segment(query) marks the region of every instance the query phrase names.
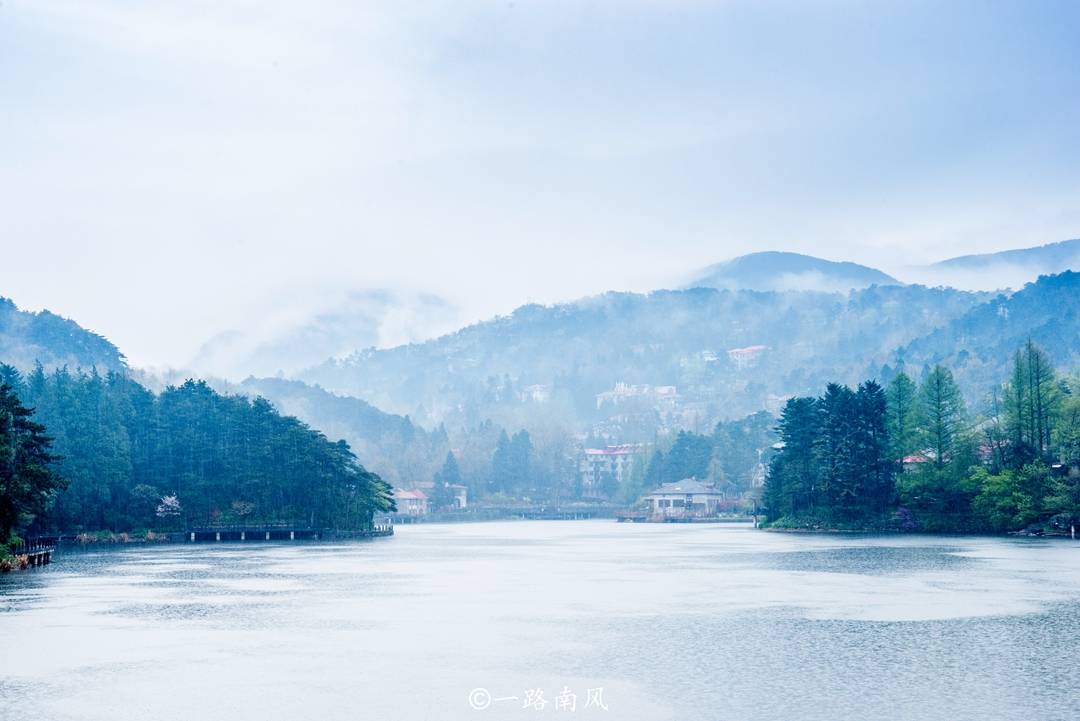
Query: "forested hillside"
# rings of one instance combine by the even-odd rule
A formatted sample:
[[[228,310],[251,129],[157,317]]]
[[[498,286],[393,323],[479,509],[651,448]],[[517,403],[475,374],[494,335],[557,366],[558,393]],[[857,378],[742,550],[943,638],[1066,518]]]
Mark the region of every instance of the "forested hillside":
[[[36,361],[48,368],[63,366],[87,368],[96,367],[103,372],[122,370],[126,365],[124,355],[107,339],[83,328],[73,321],[46,311],[36,312],[21,311],[12,300],[0,296],[0,359],[25,371],[31,369]]]
[[[388,484],[361,466],[345,441],[333,442],[297,419],[281,415],[265,400],[218,394],[203,382],[190,381],[156,395],[120,373],[72,372],[62,368],[47,372],[40,366],[24,376],[11,366],[0,366],[0,381],[11,387],[54,440],[53,450],[60,458],[55,468],[67,485],[49,510],[32,521],[34,531],[132,530],[137,529],[177,530],[193,525],[286,521],[341,529],[366,528],[375,512],[392,507]]]
[[[238,391],[254,396],[261,396],[272,402],[281,413],[297,417],[331,437],[345,439],[367,467],[394,485],[430,479],[443,463],[450,445],[445,429],[428,431],[412,422],[409,417],[386,413],[366,402],[352,397],[336,395],[321,388],[298,381],[273,378],[249,378],[236,387]]]
[[[552,307],[524,306],[511,315],[475,325],[433,341],[381,351],[369,350],[340,361],[329,361],[303,377],[333,391],[361,397],[379,407],[412,416],[424,424],[471,425],[490,417],[512,427],[525,417],[554,416],[574,425],[599,420],[596,395],[620,383],[676,386],[682,402],[700,403],[709,428],[715,419],[738,417],[764,409],[768,396],[805,393],[836,377],[850,382],[875,373],[892,358],[895,349],[929,333],[973,308],[988,296],[947,289],[916,286],[882,286],[844,294],[805,292],[784,293],[701,289],[655,292],[648,294],[612,293]],[[526,397],[530,385],[548,385],[542,408]],[[739,358],[739,348],[759,350],[750,363]]]
[[[1056,366],[1070,370],[1080,368],[1080,273],[1065,272],[1058,275],[1044,276],[1011,295],[999,295],[967,312],[927,335],[911,342],[897,354],[911,370],[940,363],[950,367],[969,398],[979,398],[1011,371],[1014,350],[1030,339],[1043,349]]]

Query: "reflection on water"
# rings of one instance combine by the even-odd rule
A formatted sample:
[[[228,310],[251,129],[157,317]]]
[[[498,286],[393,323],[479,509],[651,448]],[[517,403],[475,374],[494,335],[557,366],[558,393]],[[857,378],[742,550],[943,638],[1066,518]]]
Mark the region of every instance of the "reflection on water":
[[[635,719],[922,719],[1071,718],[1080,712],[1080,671],[1073,652],[1080,633],[1080,545],[1062,541],[969,538],[821,536],[764,533],[744,527],[628,524],[596,521],[407,526],[394,539],[338,544],[240,544],[134,547],[61,553],[47,569],[0,577],[0,719],[59,719],[384,719],[392,721],[545,717]],[[481,711],[469,706],[469,692],[482,687],[494,700]],[[588,690],[602,689],[604,710],[584,707]],[[545,693],[543,710],[521,707],[539,688]],[[571,712],[564,690],[577,696]]]

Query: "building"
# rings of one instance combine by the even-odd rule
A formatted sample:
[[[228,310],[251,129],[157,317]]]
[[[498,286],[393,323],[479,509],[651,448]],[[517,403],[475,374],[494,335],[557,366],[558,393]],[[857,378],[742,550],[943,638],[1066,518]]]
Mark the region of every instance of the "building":
[[[618,382],[613,389],[596,395],[596,407],[599,409],[606,405],[615,406],[631,401],[643,401],[660,409],[669,406],[673,406],[678,396],[676,386],[654,386],[647,384],[638,385]]]
[[[420,490],[408,490],[395,488],[393,493],[395,502],[397,507],[397,514],[408,516],[421,516],[428,514],[428,499],[426,494]]]
[[[622,484],[629,479],[636,463],[643,452],[643,444],[625,444],[621,445],[611,445],[604,448],[585,448],[582,456],[580,468],[582,480],[582,494],[587,497],[602,497],[608,495],[604,492],[605,486]]]
[[[454,498],[454,508],[459,509],[463,509],[467,507],[467,486],[459,484],[449,484],[451,490]],[[434,481],[425,481],[416,483],[416,489],[425,494],[428,501],[429,510],[440,510],[431,508],[430,498],[434,490]]]
[[[651,518],[658,520],[684,518],[710,517],[718,514],[725,499],[724,494],[715,488],[714,484],[701,482],[694,479],[686,479],[677,482],[665,483],[645,497]]]
[[[768,346],[762,345],[754,345],[746,347],[731,349],[726,352],[728,356],[738,369],[742,369],[755,366],[758,362],[762,353],[768,349]]]
[[[522,402],[545,403],[551,399],[553,388],[553,384],[536,384],[525,387],[519,394],[519,398]]]
[[[457,484],[450,484],[450,488],[453,492],[455,500],[455,504],[458,509],[463,509],[467,507],[467,488],[465,485]]]
[[[912,471],[927,463],[931,462],[933,460],[928,455],[918,454],[911,454],[913,455],[904,456],[901,461],[903,470],[906,471]]]

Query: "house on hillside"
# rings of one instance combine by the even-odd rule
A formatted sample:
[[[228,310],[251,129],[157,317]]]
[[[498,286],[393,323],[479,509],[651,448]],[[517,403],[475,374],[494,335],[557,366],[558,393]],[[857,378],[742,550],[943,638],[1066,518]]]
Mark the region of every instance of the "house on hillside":
[[[659,488],[645,496],[650,516],[655,520],[678,519],[688,519],[714,516],[719,513],[725,499],[724,493],[717,489],[714,484],[701,482],[694,479],[685,479],[681,481],[662,484]]]

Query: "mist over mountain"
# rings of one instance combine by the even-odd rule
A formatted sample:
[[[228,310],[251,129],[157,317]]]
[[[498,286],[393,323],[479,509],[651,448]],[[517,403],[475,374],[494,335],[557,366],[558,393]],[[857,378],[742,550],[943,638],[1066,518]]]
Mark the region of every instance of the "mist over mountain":
[[[119,371],[126,368],[125,358],[118,348],[104,337],[86,329],[75,322],[45,310],[38,312],[23,311],[10,299],[0,297],[0,361],[28,371],[37,361],[47,368],[66,366],[88,369],[95,367],[101,371]]]
[[[1080,368],[1080,273],[1068,271],[1057,275],[1043,276],[1014,293],[1002,293],[973,308],[934,331],[909,343],[896,354],[912,372],[936,363],[948,365],[968,389],[986,390],[1008,374],[1015,350],[1030,339],[1043,349],[1054,364],[1063,369]]]
[[[1080,239],[1072,239],[1029,248],[1015,249],[992,253],[968,255],[947,259],[930,265],[905,269],[904,277],[913,281],[976,290],[1017,289],[1043,275],[1057,274],[1069,270],[1080,270]]]
[[[367,467],[395,485],[429,478],[444,460],[449,444],[446,432],[428,431],[412,422],[408,417],[383,412],[366,402],[355,398],[333,394],[321,388],[297,381],[274,378],[249,378],[227,390],[267,399],[283,414],[296,417],[334,439],[343,438]]]
[[[428,342],[383,350],[369,350],[324,363],[301,376],[336,392],[363,398],[383,409],[412,415],[423,423],[472,424],[489,417],[509,426],[539,415],[556,415],[573,424],[598,424],[612,431],[648,435],[660,424],[708,427],[718,419],[737,417],[769,407],[780,396],[808,392],[828,380],[859,380],[891,359],[895,350],[959,317],[988,298],[985,294],[918,286],[881,285],[850,293],[733,291],[700,288],[644,294],[610,293],[552,307],[533,305]]]
[[[368,347],[388,347],[427,339],[456,328],[457,309],[445,300],[430,294],[382,289],[373,289],[298,300],[291,299],[272,305],[243,327],[218,334],[205,343],[187,366],[194,371],[237,380],[249,376],[290,375],[324,361],[329,357],[339,357]]]
[[[734,290],[843,292],[853,289],[860,289],[875,285],[897,285],[898,280],[879,270],[850,262],[837,262],[792,252],[766,251],[749,254],[709,266],[698,273],[687,286]]]

